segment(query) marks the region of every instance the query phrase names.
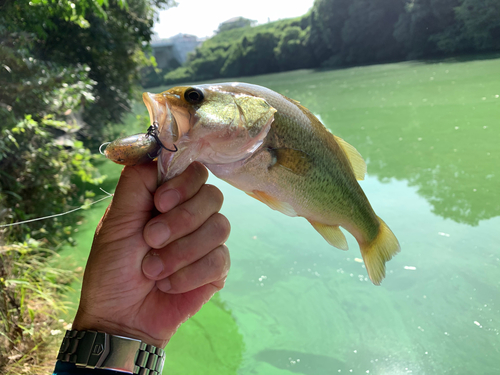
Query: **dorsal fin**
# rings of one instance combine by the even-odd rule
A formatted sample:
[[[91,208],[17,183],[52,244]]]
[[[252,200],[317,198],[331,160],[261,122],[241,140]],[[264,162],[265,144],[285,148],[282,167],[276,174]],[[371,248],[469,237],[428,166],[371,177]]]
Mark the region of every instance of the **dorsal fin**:
[[[300,105],[300,101],[293,99],[292,99],[288,97],[284,96],[284,98],[297,105]]]
[[[363,180],[367,170],[366,164],[359,152],[351,145],[341,138],[334,135],[335,139],[346,155],[351,165],[357,180]]]

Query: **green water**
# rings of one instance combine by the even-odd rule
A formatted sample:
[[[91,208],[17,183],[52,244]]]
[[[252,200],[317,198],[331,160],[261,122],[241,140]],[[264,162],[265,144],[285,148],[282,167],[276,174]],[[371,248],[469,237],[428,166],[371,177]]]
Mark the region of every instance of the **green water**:
[[[498,58],[478,61],[447,61],[436,63],[401,63],[323,72],[302,71],[247,78],[247,82],[264,85],[300,101],[321,119],[336,134],[355,146],[367,161],[368,175],[361,185],[376,211],[392,229],[401,243],[402,252],[387,264],[388,275],[379,288],[370,283],[363,265],[355,261],[360,255],[356,241],[348,234],[349,252],[343,252],[328,245],[304,219],[286,217],[211,176],[210,182],[217,185],[225,195],[223,212],[232,223],[232,232],[227,244],[231,250],[232,266],[225,288],[192,319],[182,326],[167,348],[166,374],[254,374],[277,375],[375,374],[386,375],[413,374],[500,375],[500,62]],[[85,259],[94,228],[104,209],[103,205],[89,211],[86,224],[82,226],[79,249],[71,251],[78,263]],[[107,182],[112,187],[120,170],[119,166],[105,164],[106,173],[116,176]]]

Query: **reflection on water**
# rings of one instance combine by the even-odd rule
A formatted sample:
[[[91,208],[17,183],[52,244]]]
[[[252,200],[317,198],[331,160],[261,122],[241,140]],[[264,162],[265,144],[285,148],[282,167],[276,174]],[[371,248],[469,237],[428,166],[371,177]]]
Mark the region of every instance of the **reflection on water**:
[[[284,375],[360,374],[397,375],[403,374],[498,375],[500,350],[500,198],[500,59],[492,60],[433,64],[401,63],[316,73],[303,71],[249,78],[243,81],[264,85],[300,101],[318,115],[333,132],[355,146],[367,160],[368,176],[361,184],[377,214],[387,222],[400,241],[402,252],[389,262],[387,276],[380,287],[373,286],[367,276],[356,241],[347,233],[349,252],[343,252],[328,245],[305,219],[285,217],[212,176],[209,181],[221,188],[225,197],[223,212],[232,223],[232,233],[227,243],[231,251],[232,266],[225,288],[192,319],[182,326],[167,347],[165,374]],[[97,218],[89,231],[90,242]]]
[[[193,317],[186,323],[181,326],[178,332],[172,339],[165,349],[166,355],[164,373],[171,375],[201,374],[205,375],[236,374],[241,363],[244,350],[243,338],[239,332],[238,327],[226,305],[217,294],[203,307],[202,311]]]
[[[383,183],[370,176],[363,184],[375,209],[391,226],[401,242],[402,253],[388,263],[388,275],[381,287],[374,287],[366,277],[364,266],[354,260],[360,255],[355,239],[348,237],[350,251],[342,252],[325,244],[304,219],[285,217],[252,200],[246,200],[229,186],[222,186],[226,199],[225,213],[233,223],[233,232],[228,244],[232,251],[233,263],[227,286],[221,293],[237,322],[245,342],[245,355],[239,374],[285,374],[293,372],[310,373],[305,370],[307,365],[319,373],[336,373],[339,369],[344,373],[399,374],[409,373],[426,374],[495,374],[499,349],[500,285],[499,281],[500,261],[497,247],[500,218],[491,219],[473,227],[442,218],[431,213],[431,205],[406,183],[395,180]],[[301,359],[299,367],[285,368],[291,351],[311,354]]]
[[[347,369],[346,364],[338,359],[326,356],[323,356],[310,353],[281,350],[266,350],[259,353],[255,356],[255,360],[266,362],[275,367],[295,373],[310,375],[329,375],[332,373],[332,369]]]
[[[356,68],[324,73],[297,75],[297,82],[293,80],[281,82],[278,75],[276,81],[270,80],[272,87],[298,99],[315,113],[320,115],[323,121],[333,132],[354,144],[368,162],[368,173],[384,178],[394,178],[409,181],[410,185],[419,187],[418,192],[430,201],[436,214],[460,222],[477,225],[479,221],[500,215],[500,201],[497,194],[500,182],[500,59],[457,63],[420,64],[408,63]]]
[[[361,256],[356,241],[348,235],[350,251],[343,252],[331,247],[302,218],[289,218],[273,211],[214,178],[209,181],[220,186],[226,198],[223,210],[232,223],[233,229],[228,244],[232,252],[232,267],[227,284],[221,295],[235,318],[245,343],[245,350],[238,374],[410,374],[498,374],[498,356],[500,352],[500,254],[499,250],[500,202],[498,195],[500,184],[500,97],[500,63],[499,59],[458,63],[426,64],[404,63],[317,73],[297,72],[253,78],[252,83],[263,84],[300,101],[321,117],[331,130],[355,146],[368,162],[368,178],[360,183],[377,213],[387,222],[400,241],[402,252],[388,263],[388,275],[380,288],[369,283],[363,264],[355,260]]]

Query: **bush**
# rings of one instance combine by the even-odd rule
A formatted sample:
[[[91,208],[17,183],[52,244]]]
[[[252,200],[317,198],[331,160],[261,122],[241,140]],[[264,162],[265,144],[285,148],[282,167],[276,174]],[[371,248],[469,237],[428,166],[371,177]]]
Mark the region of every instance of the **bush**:
[[[135,98],[137,74],[143,65],[152,64],[145,57],[143,49],[150,39],[156,6],[169,4],[171,0],[29,0],[0,2],[0,118],[0,223],[13,223],[59,213],[87,204],[93,195],[92,188],[103,181],[93,163],[94,157],[86,146],[100,144],[103,136],[111,127],[110,122],[119,122],[130,108],[131,100]],[[15,226],[0,226],[0,373],[15,371],[12,366],[27,364],[34,365],[43,355],[51,328],[57,321],[54,314],[60,306],[58,292],[69,279],[66,274],[46,266],[49,260],[63,243],[73,243],[71,236],[79,217],[77,213]],[[35,373],[39,371],[23,367],[22,372]]]

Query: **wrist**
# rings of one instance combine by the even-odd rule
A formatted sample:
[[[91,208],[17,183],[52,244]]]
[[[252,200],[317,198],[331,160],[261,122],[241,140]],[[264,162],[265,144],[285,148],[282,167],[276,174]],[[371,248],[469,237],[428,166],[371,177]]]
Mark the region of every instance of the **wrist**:
[[[163,349],[171,338],[161,339],[155,338],[140,330],[102,318],[90,315],[79,309],[72,325],[72,330],[85,331],[89,330],[93,331],[104,332],[111,335],[121,336],[133,339],[139,340],[149,345],[152,345]]]

